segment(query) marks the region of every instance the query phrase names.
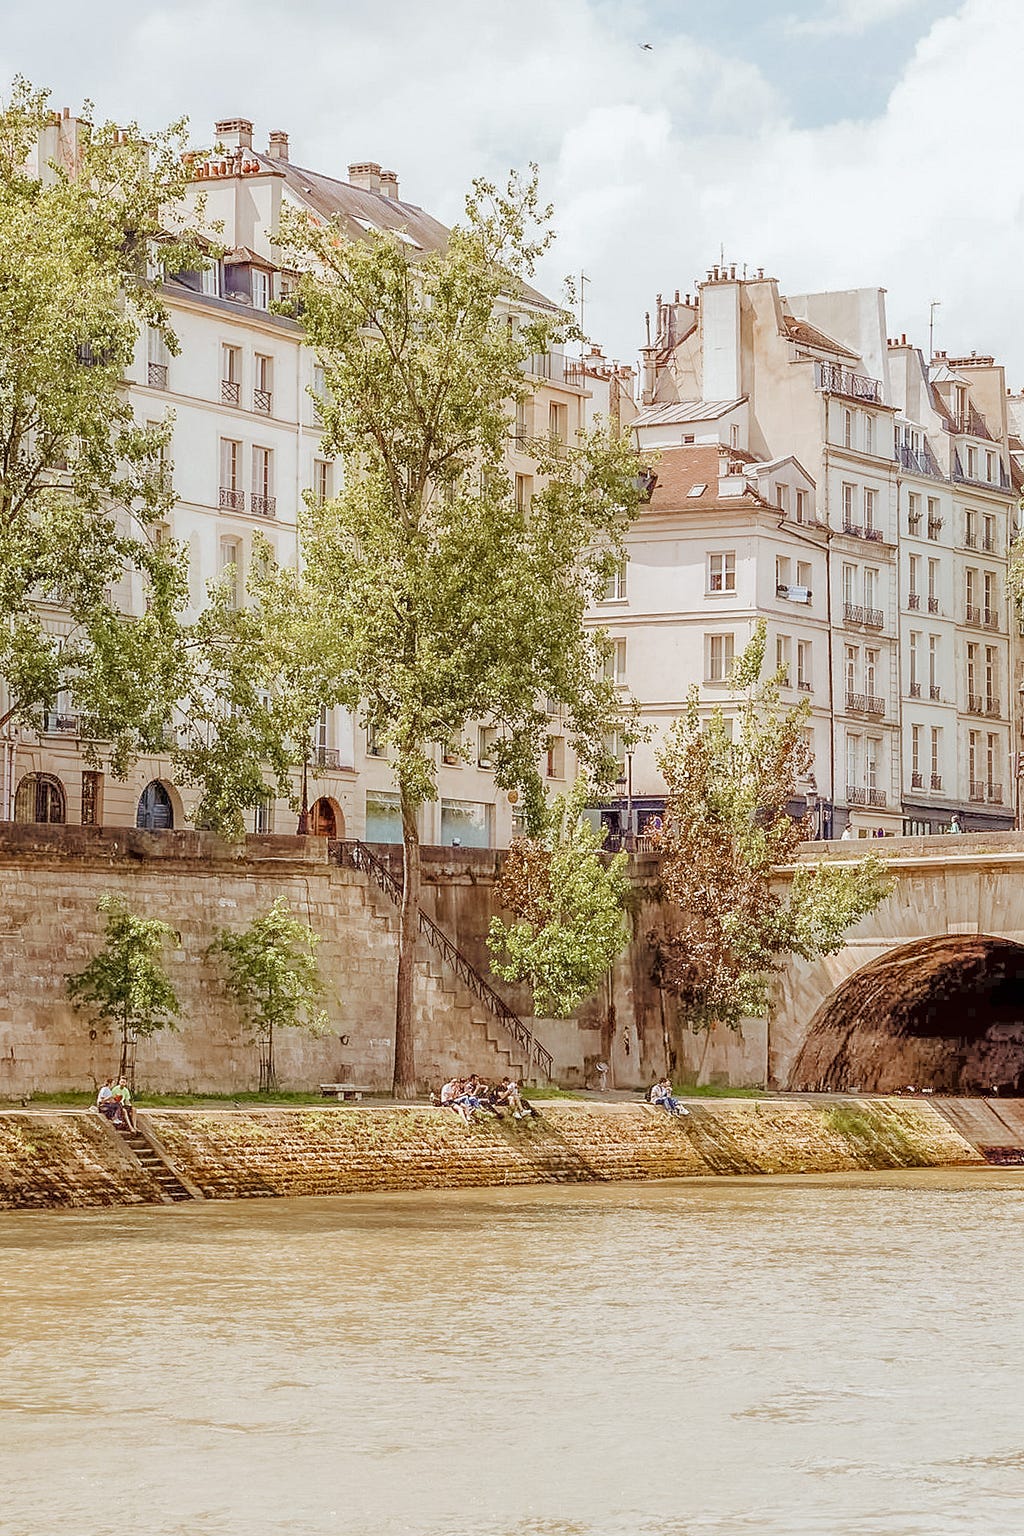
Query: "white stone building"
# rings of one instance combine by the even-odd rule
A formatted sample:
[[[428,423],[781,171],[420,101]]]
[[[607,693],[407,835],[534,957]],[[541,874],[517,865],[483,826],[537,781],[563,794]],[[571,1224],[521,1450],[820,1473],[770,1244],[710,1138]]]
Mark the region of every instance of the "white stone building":
[[[208,584],[231,566],[241,602],[255,535],[263,535],[283,564],[297,561],[296,523],[304,493],[328,498],[336,489],[337,466],[323,453],[314,396],[322,390],[314,354],[303,346],[301,328],[269,307],[289,289],[274,240],[283,206],[304,209],[315,218],[336,218],[354,238],[373,228],[394,230],[413,252],[442,246],[447,230],[417,205],[402,199],[396,175],[369,161],[351,165],[343,181],[292,164],[287,134],[271,133],[266,151],[254,149],[252,123],[238,117],[216,123],[213,157],[199,165],[197,187],[205,202],[204,222],[227,254],[203,272],[168,274],[162,286],[181,353],[171,358],[155,331],[140,338],[128,389],[139,421],[173,420],[172,467],[177,500],[166,531],[188,547],[192,611],[202,607]],[[8,743],[4,764],[5,812],[16,819],[189,827],[190,795],[175,786],[169,761],[151,757],[138,763],[125,783],[83,765],[74,700],[61,699],[38,740],[24,734]],[[401,837],[397,792],[390,765],[346,709],[324,711],[312,744],[308,788],[313,832],[397,842]],[[569,440],[598,413],[621,420],[632,409],[631,372],[608,363],[596,350],[583,362],[554,353],[532,360],[536,393],[521,411],[509,447],[509,466],[522,496],[532,493],[534,466],[524,450],[527,438],[551,433]],[[490,729],[474,726],[463,756],[438,761],[438,800],[423,807],[421,835],[424,843],[503,847],[513,834],[514,804],[494,787]],[[251,831],[296,831],[295,809],[280,799],[250,814]],[[556,715],[546,767],[553,789],[561,788],[571,765]],[[42,160],[65,154],[74,137],[75,119],[67,118],[41,149]],[[519,308],[552,307],[541,294],[528,294]],[[126,607],[137,607],[142,594],[125,592]]]
[[[820,826],[836,835],[849,823],[855,833],[941,830],[956,813],[963,827],[1012,827],[1011,741],[1017,698],[1012,679],[1005,566],[1014,504],[1002,372],[990,359],[937,359],[929,371],[912,347],[888,342],[881,289],[784,297],[774,278],[737,276],[735,267],[711,269],[695,295],[659,304],[643,353],[643,396],[634,426],[641,448],[665,451],[711,446],[769,464],[790,455],[810,478],[799,505],[786,500],[801,488],[776,485],[781,530],[812,517],[822,525],[821,619],[825,630],[826,663],[813,672],[811,698],[820,726],[815,728],[815,786]],[[643,697],[647,711],[680,697],[678,673],[665,654],[623,680]],[[664,793],[646,754],[639,754],[632,789],[641,805]],[[779,556],[773,540],[759,538],[760,563],[770,567]],[[706,676],[706,664],[692,656],[689,681]],[[768,604],[758,609],[776,631],[777,618]],[[708,597],[696,605],[704,622]]]

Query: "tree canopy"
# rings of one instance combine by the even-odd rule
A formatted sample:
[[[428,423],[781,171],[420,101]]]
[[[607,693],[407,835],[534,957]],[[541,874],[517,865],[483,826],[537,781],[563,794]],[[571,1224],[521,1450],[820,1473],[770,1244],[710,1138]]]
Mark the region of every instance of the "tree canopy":
[[[134,1073],[134,1043],[165,1028],[174,1028],[179,1008],[178,998],[162,964],[161,954],[167,943],[179,948],[180,940],[172,928],[162,920],[141,918],[131,911],[123,894],[106,892],[99,900],[97,910],[105,916],[103,946],[81,972],[67,978],[67,990],[76,1010],[83,1011],[101,1024],[117,1029],[120,1039],[119,1075]]]
[[[705,715],[695,688],[658,756],[669,792],[661,838],[663,891],[669,905],[666,928],[651,934],[657,984],[678,998],[690,1027],[739,1026],[745,1016],[763,1016],[770,1008],[772,974],[783,953],[812,958],[840,950],[849,927],[876,907],[891,888],[882,860],[870,855],[856,862],[801,864],[787,883],[776,879],[777,867],[792,864],[808,828],[789,813],[813,761],[805,730],[811,709],[807,701],[788,709],[781,706],[778,678],[763,679],[766,627],[763,622],[733,668],[729,718],[720,705]]]
[[[513,913],[511,924],[496,916],[491,919],[488,941],[494,972],[505,981],[529,980],[533,989],[536,1014],[566,1018],[581,1001],[591,995],[630,939],[628,855],[622,851],[606,861],[600,852],[606,833],[595,829],[584,813],[589,796],[589,783],[581,775],[569,794],[555,797],[539,834],[514,842],[503,865],[495,893],[498,900]]]
[[[404,854],[403,913],[396,1026],[395,1092],[413,1093],[412,968],[419,908],[418,814],[436,794],[436,764],[441,754],[467,753],[466,732],[477,721],[494,726],[495,783],[519,790],[534,822],[542,814],[543,792],[536,765],[550,729],[549,699],[562,705],[568,738],[599,782],[614,776],[604,734],[621,707],[613,683],[601,675],[601,643],[584,630],[583,613],[621,552],[622,537],[638,500],[636,459],[628,443],[599,428],[566,442],[539,436],[529,445],[536,479],[532,496],[508,469],[515,408],[535,391],[530,359],[561,343],[573,331],[568,317],[528,290],[525,282],[549,237],[534,175],[511,179],[505,192],[478,181],[444,249],[412,255],[407,244],[386,231],[353,242],[334,224],[317,224],[297,214],[283,220],[283,240],[293,262],[306,269],[297,294],[307,338],[324,366],[324,446],[342,460],[344,488],[324,505],[309,497],[301,526],[305,563],[301,577],[281,576],[297,645],[312,630],[321,641],[320,701],[347,703],[391,758],[401,802]]]

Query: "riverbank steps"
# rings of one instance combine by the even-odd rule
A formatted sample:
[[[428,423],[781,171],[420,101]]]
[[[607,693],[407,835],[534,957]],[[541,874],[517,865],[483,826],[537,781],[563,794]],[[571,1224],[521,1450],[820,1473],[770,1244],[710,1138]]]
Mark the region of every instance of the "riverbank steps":
[[[931,1103],[898,1100],[765,1100],[693,1102],[689,1118],[675,1118],[644,1104],[542,1101],[540,1118],[517,1121],[486,1118],[468,1125],[451,1113],[424,1106],[294,1109],[158,1109],[138,1116],[172,1166],[196,1192],[211,1200],[523,1184],[630,1181],[710,1175],[781,1174],[963,1165],[984,1161],[978,1152]],[[0,1209],[146,1204],[161,1199],[153,1181],[113,1130],[92,1111],[28,1111],[0,1113]]]

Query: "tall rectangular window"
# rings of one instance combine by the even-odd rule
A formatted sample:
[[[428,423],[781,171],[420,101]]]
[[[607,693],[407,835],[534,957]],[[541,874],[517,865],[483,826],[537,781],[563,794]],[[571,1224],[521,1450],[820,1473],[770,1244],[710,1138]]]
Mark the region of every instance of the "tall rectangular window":
[[[221,348],[221,400],[223,404],[236,405],[240,404],[241,366],[241,350],[238,346],[224,344]]]
[[[800,523],[805,522],[807,517],[807,498],[805,490],[798,488],[795,492],[795,520]]]
[[[602,601],[608,602],[615,601],[625,601],[627,597],[627,572],[628,560],[624,558],[617,562],[602,595]]]
[[[231,608],[237,608],[240,600],[241,582],[241,544],[239,539],[232,537],[225,537],[220,540],[219,557],[219,576],[227,582],[228,604]]]
[[[269,308],[271,286],[270,281],[270,274],[266,271],[254,266],[251,270],[251,293],[253,308],[265,310]]]
[[[810,691],[812,684],[812,641],[802,640],[797,642],[797,687],[805,691]]]
[[[910,686],[912,697],[919,688],[920,681],[919,676],[919,659],[920,633],[911,631],[909,640]]]
[[[985,624],[994,624],[997,620],[996,578],[994,572],[986,571],[983,574],[983,615]]]
[[[100,825],[102,821],[102,789],[103,773],[87,770],[82,772],[81,795],[81,825]]]
[[[252,448],[252,485],[251,500],[253,515],[271,517],[276,513],[276,501],[273,490],[273,449],[256,445]]]
[[[853,412],[848,409],[844,409],[843,414],[843,445],[848,448],[853,447],[854,441],[854,421]]]
[[[879,741],[873,737],[866,737],[865,742],[865,784],[867,789],[872,790],[878,789],[878,783]]]
[[[269,415],[272,409],[273,387],[273,360],[271,356],[257,353],[254,359],[254,375],[253,409],[260,413]]]
[[[940,766],[941,752],[941,727],[930,727],[930,771],[932,778],[932,789],[941,789],[941,770]]]
[[[564,403],[550,402],[549,407],[549,423],[548,428],[549,438],[552,444],[557,447],[564,446],[568,440],[568,406]]]
[[[859,648],[847,645],[845,649],[844,668],[847,694],[853,694],[857,692],[857,675],[859,660]]]
[[[857,601],[856,589],[857,567],[851,564],[844,564],[842,570],[843,598],[844,605],[849,606],[855,605]]]
[[[846,781],[849,788],[858,787],[859,779],[860,736],[853,734],[846,734]]]
[[[842,483],[842,507],[844,527],[854,527],[854,495],[855,487],[849,483]]]
[[[864,450],[866,454],[874,454],[874,445],[875,425],[873,416],[867,412],[864,417]]]
[[[736,573],[735,552],[711,552],[708,557],[708,589],[710,593],[736,591]]]
[[[911,553],[909,557],[909,593],[912,598],[919,596],[920,573],[920,556]]]
[[[879,651],[868,647],[865,651],[865,693],[872,698],[877,697],[878,674]]]
[[[532,502],[532,477],[518,474],[515,477],[515,498],[517,511],[522,514],[528,511]]]
[[[150,388],[166,389],[168,385],[169,352],[162,332],[157,327],[149,326],[147,333],[147,383]]]
[[[776,638],[776,670],[781,676],[784,685],[789,687],[791,680],[791,636],[778,634]]]
[[[864,572],[864,606],[869,609],[877,610],[879,585],[879,571],[874,568],[866,568]]]
[[[923,731],[923,727],[919,724],[913,724],[911,732],[911,768],[916,787],[920,787],[921,744]]]
[[[706,677],[709,682],[723,682],[727,680],[732,667],[734,652],[734,635],[730,634],[717,634],[706,637]]]
[[[874,530],[876,526],[877,492],[871,488],[865,488],[863,495],[864,517],[864,526],[866,530]]]
[[[978,664],[979,646],[975,643],[967,644],[967,681],[968,693],[973,699],[978,693]]]
[[[933,699],[938,698],[939,682],[939,637],[932,633],[929,637],[929,685],[930,695]]]
[[[988,733],[986,744],[986,780],[989,798],[994,800],[996,787],[999,782],[999,761],[998,757],[999,745],[999,737],[994,733]]]
[[[619,637],[610,641],[611,647],[604,659],[603,668],[605,678],[614,682],[617,687],[624,687],[626,683],[626,638]]]
[[[313,496],[318,505],[323,505],[330,499],[330,465],[328,461],[320,459],[313,459]]]

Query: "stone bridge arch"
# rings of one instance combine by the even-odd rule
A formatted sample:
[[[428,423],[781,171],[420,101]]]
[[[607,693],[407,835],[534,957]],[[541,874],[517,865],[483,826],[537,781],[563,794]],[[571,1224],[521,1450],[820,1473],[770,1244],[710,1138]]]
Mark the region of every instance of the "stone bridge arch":
[[[877,1010],[891,992],[894,999],[909,977],[918,974],[923,987],[927,972],[945,996],[955,995],[954,978],[959,967],[980,988],[996,983],[993,967],[1013,965],[1011,954],[998,949],[1001,942],[1024,951],[1024,836],[1016,832],[973,836],[891,840],[882,851],[891,856],[896,888],[876,911],[850,931],[846,946],[838,954],[809,962],[793,957],[780,970],[761,1078],[779,1089],[799,1085],[813,1076],[812,1053],[803,1054],[813,1032],[817,1042],[813,1056],[818,1076],[835,1077],[840,1066],[829,1066],[825,1043],[828,1008],[851,1010],[859,988],[871,987]],[[849,859],[856,856],[855,844],[807,847],[807,858]],[[955,941],[946,949],[923,947],[935,940]],[[909,1074],[892,1086],[905,1086],[915,1081]],[[887,961],[895,968],[874,970],[875,963]],[[921,1006],[939,1007],[938,995],[928,1005],[921,996]],[[851,992],[844,992],[845,984],[858,977]],[[965,1007],[972,994],[961,991]],[[838,1029],[840,1015],[837,1011],[832,1020]]]

